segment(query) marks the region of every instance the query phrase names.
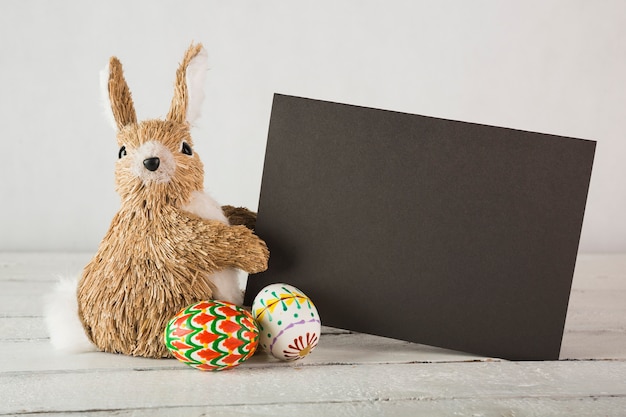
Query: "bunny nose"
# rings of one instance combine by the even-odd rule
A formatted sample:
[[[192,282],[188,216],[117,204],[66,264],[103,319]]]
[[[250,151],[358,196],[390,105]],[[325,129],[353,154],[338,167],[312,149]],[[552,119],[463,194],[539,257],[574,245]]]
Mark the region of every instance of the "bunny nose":
[[[160,164],[160,159],[157,157],[151,157],[153,158],[148,158],[143,161],[143,163],[144,167],[150,171],[156,171],[158,168]]]

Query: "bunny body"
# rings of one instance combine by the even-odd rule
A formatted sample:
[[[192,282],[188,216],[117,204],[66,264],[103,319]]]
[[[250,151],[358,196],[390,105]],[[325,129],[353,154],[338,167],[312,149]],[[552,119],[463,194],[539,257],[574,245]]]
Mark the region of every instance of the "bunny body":
[[[241,299],[235,267],[253,273],[266,269],[269,254],[264,243],[247,227],[239,225],[231,226],[221,207],[203,191],[203,166],[193,147],[188,116],[192,111],[197,115],[197,109],[188,108],[192,101],[188,69],[203,70],[197,60],[203,58],[201,45],[191,45],[179,69],[174,99],[166,120],[149,120],[137,123],[130,93],[123,77],[119,60],[112,58],[109,67],[107,88],[114,120],[118,129],[119,159],[116,165],[116,188],[121,197],[121,208],[115,216],[96,254],[84,270],[78,285],[78,299],[79,317],[90,340],[102,351],[149,357],[168,357],[169,353],[161,339],[167,322],[183,308],[202,299],[216,298],[238,303]]]

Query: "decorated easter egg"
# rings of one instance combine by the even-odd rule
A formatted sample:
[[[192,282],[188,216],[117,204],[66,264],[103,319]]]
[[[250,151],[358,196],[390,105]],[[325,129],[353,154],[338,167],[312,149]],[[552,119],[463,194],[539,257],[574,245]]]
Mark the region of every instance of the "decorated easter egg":
[[[261,346],[275,357],[282,360],[296,360],[305,357],[317,346],[321,332],[321,323],[319,315],[312,301],[302,291],[288,284],[271,284],[261,290],[255,298],[252,307],[253,316],[256,320],[259,330],[259,342]]]
[[[228,302],[218,301],[203,301],[194,304],[184,309],[168,322],[164,334],[165,344],[172,354],[183,363],[201,370],[220,370],[237,366],[254,354],[258,344],[259,334],[255,321],[249,312],[240,307]]]

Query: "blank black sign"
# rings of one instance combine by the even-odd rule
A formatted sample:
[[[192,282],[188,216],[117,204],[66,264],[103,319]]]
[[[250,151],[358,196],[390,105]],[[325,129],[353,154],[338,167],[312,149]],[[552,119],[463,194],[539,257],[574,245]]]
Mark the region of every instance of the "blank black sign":
[[[248,306],[261,288],[270,283],[285,282],[300,288],[314,301],[325,325],[489,356],[515,360],[558,360],[596,142],[281,95],[275,95],[272,109],[256,229],[272,251],[268,272],[249,277],[246,296]]]

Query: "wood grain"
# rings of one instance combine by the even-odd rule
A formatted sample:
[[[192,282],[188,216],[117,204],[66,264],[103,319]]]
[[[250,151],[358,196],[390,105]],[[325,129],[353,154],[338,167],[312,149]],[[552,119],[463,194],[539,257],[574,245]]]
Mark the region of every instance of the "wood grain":
[[[58,275],[78,273],[90,254],[22,254],[0,253],[0,411],[0,415],[39,415],[58,416],[76,413],[89,416],[171,416],[324,415],[377,416],[381,415],[538,416],[591,415],[623,416],[626,409],[626,255],[581,255],[574,279],[560,361],[544,362],[510,362],[337,329],[324,328],[319,349],[299,363],[280,362],[261,352],[234,370],[213,373],[199,372],[177,361],[139,358],[95,352],[80,354],[67,354],[56,351],[50,345],[41,315],[41,298],[50,290]]]

